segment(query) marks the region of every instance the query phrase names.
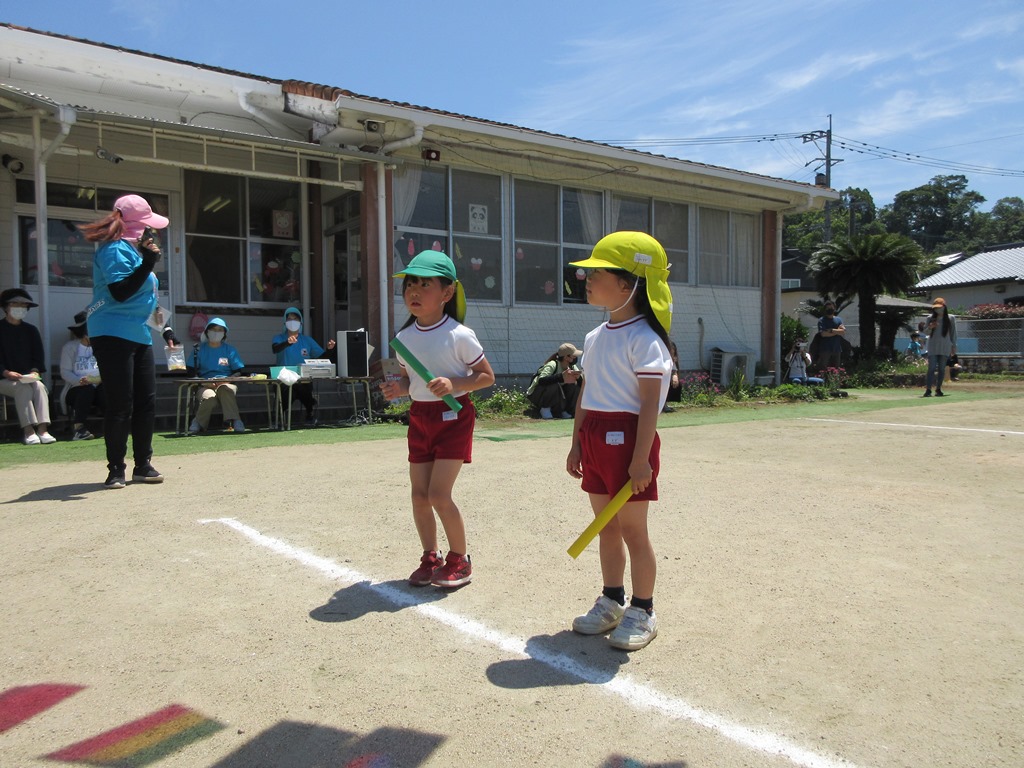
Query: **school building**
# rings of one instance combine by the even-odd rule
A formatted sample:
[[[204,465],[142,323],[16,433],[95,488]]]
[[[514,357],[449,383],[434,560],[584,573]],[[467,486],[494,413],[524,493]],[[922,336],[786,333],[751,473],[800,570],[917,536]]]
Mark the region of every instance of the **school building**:
[[[672,332],[683,369],[707,368],[714,350],[734,350],[775,369],[780,308],[781,216],[819,207],[838,194],[825,188],[631,150],[299,81],[276,80],[0,23],[0,287],[24,286],[41,305],[28,319],[42,330],[49,357],[55,363],[73,315],[90,304],[93,249],[75,226],[101,217],[122,193],[139,193],[172,222],[162,235],[165,256],[159,264],[161,303],[171,311],[179,337],[195,336],[207,317],[222,316],[231,328],[230,338],[249,367],[272,364],[270,338],[281,330],[283,308],[296,304],[304,310],[307,332],[322,342],[340,331],[365,328],[376,359],[407,316],[392,275],[417,251],[432,247],[453,256],[470,305],[467,316],[500,379],[530,375],[565,340],[579,345],[603,315],[585,303],[583,274],[567,264],[584,257],[601,236],[621,228],[650,232],[669,253],[675,314]]]

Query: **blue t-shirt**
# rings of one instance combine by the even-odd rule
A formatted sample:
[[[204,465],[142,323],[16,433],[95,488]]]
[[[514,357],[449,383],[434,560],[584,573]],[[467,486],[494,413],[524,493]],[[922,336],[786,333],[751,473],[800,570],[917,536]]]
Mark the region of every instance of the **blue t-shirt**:
[[[324,353],[324,349],[312,338],[301,333],[297,336],[297,341],[276,354],[277,365],[288,366],[294,366],[303,364],[306,358],[318,358]],[[289,336],[286,332],[273,337],[272,346],[285,342]]]
[[[235,348],[225,343],[215,348],[204,342],[199,346],[198,361],[198,373],[201,378],[223,378],[231,375],[232,371],[237,371],[244,368],[244,364]]]
[[[94,259],[93,279],[94,283],[93,301],[89,308],[87,327],[89,337],[113,336],[148,345],[152,345],[152,336],[147,322],[157,307],[158,279],[151,272],[137,292],[123,302],[115,301],[108,286],[129,277],[142,263],[141,255],[127,240],[119,240],[106,243],[97,250]]]
[[[840,335],[826,337],[822,335],[819,340],[819,352],[842,352],[842,346],[841,337]],[[818,320],[818,332],[833,330],[844,324],[841,318],[837,315],[830,318],[824,316]]]

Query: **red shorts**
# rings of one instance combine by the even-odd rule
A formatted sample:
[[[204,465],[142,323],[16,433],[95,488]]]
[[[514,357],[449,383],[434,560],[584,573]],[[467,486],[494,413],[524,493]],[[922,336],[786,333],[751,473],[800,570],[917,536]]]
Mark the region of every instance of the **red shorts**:
[[[456,414],[444,401],[413,401],[410,408],[408,439],[409,463],[429,463],[439,459],[456,459],[471,464],[472,442],[476,413],[468,394],[456,399],[464,406]]]
[[[633,455],[637,432],[638,416],[630,413],[586,411],[580,428],[582,479],[581,489],[588,493],[614,496],[630,479],[628,471]],[[658,499],[657,480],[660,468],[660,438],[656,432],[648,459],[653,471],[652,480],[643,493],[631,496],[630,501],[654,501]]]

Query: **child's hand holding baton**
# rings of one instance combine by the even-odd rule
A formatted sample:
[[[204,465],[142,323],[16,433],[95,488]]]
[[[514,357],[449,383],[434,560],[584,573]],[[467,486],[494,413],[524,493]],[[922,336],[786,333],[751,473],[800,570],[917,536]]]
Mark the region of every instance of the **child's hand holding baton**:
[[[402,356],[410,368],[426,382],[428,383],[436,378],[408,349],[397,337],[391,340],[389,344],[396,352]],[[461,411],[462,405],[450,394],[442,396],[442,400],[455,412]]]

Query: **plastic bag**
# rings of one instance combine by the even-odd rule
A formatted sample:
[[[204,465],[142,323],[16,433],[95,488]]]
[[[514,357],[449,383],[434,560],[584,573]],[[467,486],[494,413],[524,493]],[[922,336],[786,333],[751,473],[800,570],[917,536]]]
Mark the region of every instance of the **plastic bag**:
[[[278,373],[277,378],[279,381],[287,386],[291,386],[300,380],[300,376],[293,371],[287,368],[282,368]]]
[[[167,365],[169,371],[186,371],[184,347],[179,346],[173,348],[166,345],[164,348]]]

